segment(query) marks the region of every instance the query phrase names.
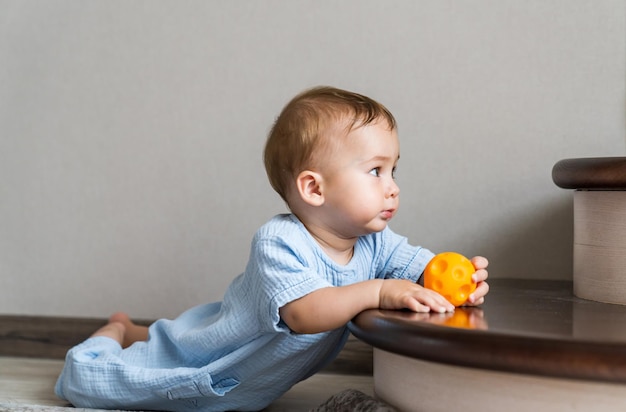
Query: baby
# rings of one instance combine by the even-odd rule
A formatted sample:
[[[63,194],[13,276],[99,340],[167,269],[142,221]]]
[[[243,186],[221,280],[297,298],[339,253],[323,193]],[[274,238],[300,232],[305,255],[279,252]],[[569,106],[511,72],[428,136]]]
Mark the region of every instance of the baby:
[[[366,96],[330,87],[318,87],[303,92],[289,102],[276,121],[266,143],[264,161],[270,183],[287,204],[291,213],[276,216],[259,229],[252,240],[250,256],[245,271],[233,280],[221,301],[191,308],[174,320],[158,320],[148,328],[134,324],[123,312],[113,315],[107,324],[85,341],[68,352],[64,369],[55,387],[57,395],[78,407],[183,411],[261,410],[300,381],[314,374],[334,359],[348,338],[347,323],[361,311],[372,308],[410,310],[416,312],[450,312],[455,307],[436,292],[423,288],[418,282],[425,267],[434,254],[425,248],[409,245],[406,238],[394,233],[388,226],[399,207],[399,189],[393,177],[400,156],[395,118],[384,106]],[[471,260],[476,270],[472,278],[478,286],[466,304],[480,305],[488,291],[486,258],[476,257]]]

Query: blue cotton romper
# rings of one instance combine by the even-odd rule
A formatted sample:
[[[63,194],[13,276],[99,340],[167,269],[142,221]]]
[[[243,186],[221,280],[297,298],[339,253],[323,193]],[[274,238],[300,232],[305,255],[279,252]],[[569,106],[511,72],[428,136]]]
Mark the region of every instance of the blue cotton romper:
[[[148,340],[124,349],[114,340],[106,337],[93,337],[71,349],[67,355],[65,365],[55,387],[56,395],[78,407],[88,408],[198,411],[261,410],[287,391],[296,383],[314,374],[335,358],[350,334],[346,326],[331,331],[315,334],[297,334],[290,331],[279,315],[279,308],[320,288],[346,285],[375,278],[402,278],[416,281],[434,254],[426,249],[409,245],[407,239],[392,232],[389,228],[360,238],[355,245],[353,259],[346,265],[340,265],[330,259],[293,214],[277,215],[258,230],[252,241],[250,258],[244,273],[235,278],[221,301],[191,308],[174,320],[159,320],[150,326]]]

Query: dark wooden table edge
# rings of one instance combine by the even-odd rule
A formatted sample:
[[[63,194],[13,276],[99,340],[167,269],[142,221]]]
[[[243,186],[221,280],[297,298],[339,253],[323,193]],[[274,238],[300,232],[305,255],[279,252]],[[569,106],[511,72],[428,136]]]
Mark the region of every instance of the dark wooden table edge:
[[[405,320],[395,314],[385,315],[386,311],[374,309],[361,313],[348,324],[353,335],[376,348],[412,358],[450,365],[546,377],[617,383],[626,383],[626,345],[619,343],[560,338],[547,335],[536,335],[524,336],[519,333],[459,328],[432,324],[427,322],[411,321],[409,329]]]

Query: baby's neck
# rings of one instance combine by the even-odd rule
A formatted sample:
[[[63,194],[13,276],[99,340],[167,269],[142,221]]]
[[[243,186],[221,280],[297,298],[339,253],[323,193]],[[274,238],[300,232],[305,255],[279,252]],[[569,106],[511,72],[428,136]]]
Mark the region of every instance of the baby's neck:
[[[347,265],[351,260],[354,253],[354,246],[358,238],[342,238],[333,233],[316,226],[310,226],[305,224],[306,228],[322,249],[332,260],[341,265]]]
[[[341,265],[347,265],[351,260],[353,256],[354,252],[354,246],[348,250],[343,251],[339,251],[334,249],[329,249],[320,244],[320,245],[327,255],[335,262]]]

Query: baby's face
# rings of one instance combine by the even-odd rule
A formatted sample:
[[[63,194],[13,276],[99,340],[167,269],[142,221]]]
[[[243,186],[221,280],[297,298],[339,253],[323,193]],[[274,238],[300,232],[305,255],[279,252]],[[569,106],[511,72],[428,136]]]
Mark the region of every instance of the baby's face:
[[[395,215],[399,205],[399,188],[395,182],[394,175],[399,157],[399,144],[396,129],[390,131],[386,121],[379,121],[351,130],[347,136],[343,136],[337,146],[324,161],[321,169],[324,181],[324,205],[334,228],[342,235],[353,237],[383,230],[391,218]]]

